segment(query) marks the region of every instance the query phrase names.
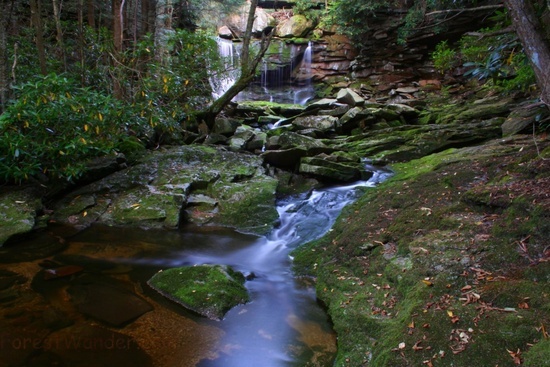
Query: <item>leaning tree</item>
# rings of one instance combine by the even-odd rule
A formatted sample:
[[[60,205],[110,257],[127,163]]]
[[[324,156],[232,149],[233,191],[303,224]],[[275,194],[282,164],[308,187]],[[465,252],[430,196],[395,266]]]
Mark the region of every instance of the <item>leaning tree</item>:
[[[238,93],[245,89],[254,78],[259,64],[268,48],[272,38],[273,30],[267,34],[263,33],[258,52],[253,56],[250,48],[252,37],[252,33],[256,9],[258,4],[258,0],[252,0],[249,11],[248,16],[246,29],[243,38],[241,57],[240,73],[238,78],[232,86],[222,95],[217,99],[205,110],[197,116],[204,121],[209,131],[213,128],[216,116],[223,110]]]

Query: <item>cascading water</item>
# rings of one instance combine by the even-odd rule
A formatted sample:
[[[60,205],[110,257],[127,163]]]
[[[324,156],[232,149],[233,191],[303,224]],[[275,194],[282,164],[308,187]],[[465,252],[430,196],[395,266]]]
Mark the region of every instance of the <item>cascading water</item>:
[[[303,45],[286,44],[283,42],[270,48],[273,52],[266,56],[260,67],[260,75],[257,80],[251,83],[248,88],[237,95],[234,99],[235,101],[256,100],[263,100],[282,103],[304,104],[314,96],[314,91],[311,81],[311,70],[313,49],[311,41],[307,46]],[[237,43],[217,37],[217,43],[220,56],[224,62],[226,71],[220,75],[211,75],[210,82],[213,92],[213,98],[218,98],[237,80],[239,73],[240,56]]]
[[[89,320],[78,312],[71,300],[81,302],[83,297],[67,297],[67,288],[101,291],[108,289],[117,297],[127,296],[129,287],[154,304],[154,309],[127,327],[120,327],[115,338],[122,338],[124,333],[136,335],[146,352],[160,359],[154,363],[140,360],[137,366],[220,367],[241,367],[245,366],[280,367],[313,365],[321,367],[332,366],[336,352],[336,337],[323,309],[317,304],[314,287],[305,280],[295,278],[291,270],[291,250],[302,244],[320,237],[330,229],[343,207],[352,202],[361,194],[361,187],[372,187],[387,177],[390,173],[373,167],[365,167],[374,173],[371,179],[350,185],[324,188],[281,200],[278,204],[280,223],[268,236],[260,237],[246,235],[229,230],[200,228],[183,231],[148,230],[94,226],[66,239],[67,248],[52,259],[48,256],[43,259],[44,266],[57,261],[67,261],[75,265],[82,264],[84,270],[82,276],[48,280],[43,273],[37,273],[32,284],[53,309],[63,310],[63,317],[76,323],[73,327],[51,332],[50,347],[43,356],[55,355],[56,361],[68,358],[72,367],[89,366],[89,360],[79,355],[81,349],[56,348],[64,341],[63,335],[72,340],[92,340],[89,331],[101,332],[98,337],[110,341],[114,334],[102,327],[90,325]],[[191,266],[201,264],[226,264],[250,276],[245,284],[251,296],[251,302],[231,309],[222,321],[215,321],[200,317],[172,303],[149,288],[146,282],[159,270],[181,266]],[[97,350],[110,360],[128,362],[129,355],[145,355],[141,349],[119,349]],[[87,303],[85,315],[112,315],[121,311],[107,302]],[[30,269],[37,268],[35,256],[28,263],[18,260],[22,250],[20,245],[5,249],[3,261],[13,255],[14,266]],[[32,248],[42,248],[46,234],[42,233],[25,246]],[[14,365],[21,362],[19,355],[7,353]],[[40,302],[33,314],[41,315],[44,305]],[[10,303],[0,304],[0,312],[12,307]],[[31,326],[23,324],[21,338],[29,336],[24,331]],[[84,349],[84,355],[89,356],[96,351]]]
[[[304,82],[303,87],[294,93],[294,102],[292,103],[303,105],[310,99],[314,96],[314,92],[311,81],[312,77],[312,42],[310,41],[304,53],[300,70],[301,78]]]
[[[224,66],[224,71],[219,75],[212,75],[210,78],[210,83],[213,93],[212,92],[214,98],[218,98],[230,88],[236,81],[239,75],[239,71],[240,57],[237,49],[232,41],[223,39],[217,36],[216,40],[219,54]]]

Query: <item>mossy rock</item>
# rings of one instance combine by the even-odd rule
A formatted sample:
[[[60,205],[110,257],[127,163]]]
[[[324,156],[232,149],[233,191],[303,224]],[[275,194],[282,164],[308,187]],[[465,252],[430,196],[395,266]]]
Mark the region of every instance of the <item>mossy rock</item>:
[[[377,187],[369,190],[355,203],[344,209],[331,231],[324,237],[293,252],[294,272],[317,278],[317,297],[326,305],[338,336],[338,354],[335,366],[422,366],[428,361],[435,366],[513,366],[514,361],[508,351],[521,351],[526,366],[548,366],[548,345],[539,327],[550,321],[547,250],[549,228],[548,213],[549,207],[547,177],[548,163],[539,156],[530,136],[497,139],[472,147],[447,150],[408,162],[393,165],[394,176]],[[539,139],[537,148],[543,153],[549,142]]]
[[[213,320],[221,320],[227,311],[236,306],[249,301],[249,295],[244,285],[245,279],[241,272],[234,271],[231,267],[218,265],[213,266],[207,265],[173,268],[158,272],[148,281],[148,285],[167,298],[194,312]]]
[[[36,218],[36,214],[42,207],[40,197],[31,190],[19,190],[12,192],[0,193],[0,246],[6,242],[10,237],[29,232],[35,227]]]

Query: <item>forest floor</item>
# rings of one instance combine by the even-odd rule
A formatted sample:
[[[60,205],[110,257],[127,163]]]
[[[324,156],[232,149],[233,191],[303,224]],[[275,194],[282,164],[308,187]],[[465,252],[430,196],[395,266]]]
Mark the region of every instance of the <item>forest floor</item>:
[[[546,136],[518,135],[513,137],[496,139],[475,147],[452,149],[393,166],[395,176],[365,194],[358,202],[346,209],[328,235],[299,249],[295,254],[295,272],[317,278],[317,296],[325,303],[338,335],[339,354],[335,366],[523,366],[542,367],[550,365],[550,141]]]

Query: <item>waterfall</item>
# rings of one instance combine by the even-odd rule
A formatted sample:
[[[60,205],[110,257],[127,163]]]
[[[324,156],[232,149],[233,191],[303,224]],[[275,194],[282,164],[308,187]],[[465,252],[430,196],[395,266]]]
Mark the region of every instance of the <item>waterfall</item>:
[[[210,86],[211,84],[213,98],[218,98],[230,88],[236,81],[239,75],[239,70],[240,56],[236,49],[234,44],[232,41],[223,39],[218,36],[216,39],[219,55],[223,64],[223,71],[219,74],[210,76]]]
[[[304,51],[305,45],[286,44],[283,42],[271,48],[272,53],[268,54],[261,64],[258,78],[234,98],[235,101],[252,100],[262,100],[283,103],[291,103],[303,105],[315,95],[312,83],[312,63],[313,45],[310,41]],[[225,71],[219,74],[209,76],[212,90],[212,97],[216,99],[225,93],[235,82],[239,76],[240,68],[240,55],[236,46],[231,40],[227,40],[217,37],[218,52],[223,63]]]
[[[297,104],[303,105],[310,99],[315,95],[311,81],[312,79],[312,42],[310,41],[304,53],[300,69],[297,74],[297,79],[303,82],[303,87],[295,92],[294,97],[294,103]]]

